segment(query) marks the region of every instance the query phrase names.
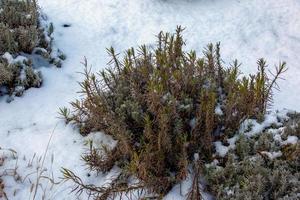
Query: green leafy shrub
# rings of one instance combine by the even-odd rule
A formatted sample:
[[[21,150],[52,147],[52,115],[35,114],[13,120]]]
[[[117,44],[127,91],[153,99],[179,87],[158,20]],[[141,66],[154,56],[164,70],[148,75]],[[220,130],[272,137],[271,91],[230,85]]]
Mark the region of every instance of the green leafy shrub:
[[[72,103],[73,110],[61,109],[61,113],[65,116],[67,122],[73,122],[79,126],[81,134],[85,135],[93,131],[103,131],[118,141],[116,147],[112,148],[91,146],[90,152],[82,157],[93,170],[108,172],[115,164],[122,169],[124,177],[136,176],[140,181],[140,186],[145,188],[149,191],[163,196],[171,189],[173,185],[185,179],[188,174],[188,166],[193,162],[195,154],[199,156],[199,161],[210,161],[214,152],[213,141],[234,134],[243,120],[247,118],[262,118],[267,109],[272,98],[272,91],[278,78],[286,69],[285,63],[281,63],[276,69],[276,73],[272,79],[266,73],[266,63],[262,58],[258,62],[258,71],[255,75],[241,76],[239,69],[240,64],[235,60],[229,68],[222,67],[220,55],[220,44],[213,45],[209,44],[205,50],[202,58],[198,58],[195,51],[186,52],[183,50],[185,45],[182,35],[182,28],[178,27],[175,34],[161,32],[158,36],[158,42],[154,48],[149,48],[144,45],[136,50],[132,48],[126,51],[123,60],[119,59],[113,48],[107,49],[111,57],[110,67],[96,74],[90,72],[85,59],[85,80],[80,83],[84,98]],[[66,178],[71,179],[85,188],[71,172],[65,171]],[[107,195],[105,191],[94,188],[98,196]],[[112,194],[118,191],[117,187],[109,190]]]
[[[215,193],[217,199],[226,199],[230,200],[247,199],[256,199],[260,200],[267,199],[298,199],[297,195],[300,191],[299,184],[300,174],[298,169],[299,167],[299,162],[295,161],[274,160],[266,161],[262,157],[257,157],[255,161],[247,159],[243,160],[240,162],[235,161],[232,163],[227,163],[225,168],[214,169],[207,173],[209,177],[208,182],[212,193]]]
[[[40,72],[33,69],[30,59],[25,62],[14,61],[22,52],[22,56],[26,56],[26,54],[39,54],[45,59],[59,67],[62,65],[61,60],[65,59],[64,55],[61,51],[57,50],[57,58],[51,57],[52,50],[51,45],[52,39],[51,35],[54,30],[53,23],[50,24],[46,32],[40,24],[40,15],[36,1],[37,0],[0,0],[0,89],[0,95],[13,95],[18,96],[22,95],[25,90],[31,87],[40,87],[42,82]],[[11,57],[9,60],[5,60],[5,55]],[[9,101],[12,99],[10,96]]]
[[[1,32],[0,37],[0,54],[4,54],[5,52],[14,53],[23,52],[27,53],[31,53],[35,47],[40,46],[42,44],[48,44],[40,40],[43,38],[44,31],[39,25],[39,14],[37,10],[37,3],[33,0],[26,1],[14,0],[1,0],[0,3],[1,7],[0,18],[0,28]],[[47,45],[41,47],[46,48],[49,46]]]
[[[300,163],[299,155],[300,151],[300,143],[299,139],[295,144],[286,144],[274,141],[274,136],[266,130],[257,136],[250,138],[244,137],[243,135],[238,139],[236,147],[226,158],[217,165],[210,165],[205,168],[204,173],[206,177],[208,189],[218,199],[238,200],[245,199],[254,199],[263,200],[267,199],[294,200],[299,199],[300,189],[300,175],[299,171]],[[290,130],[288,133],[282,129],[277,136],[278,136],[283,140],[285,133],[289,136],[295,136],[299,133],[297,128],[289,126],[295,122],[295,118],[290,118],[284,126],[286,129]],[[296,122],[300,122],[299,117]]]
[[[13,81],[14,77],[14,75],[15,73],[13,72],[17,71],[15,67],[16,66],[10,66],[6,61],[2,59],[1,61],[0,59],[0,84],[1,86],[6,85],[11,85],[9,84]]]
[[[38,18],[37,5],[35,0],[28,0],[24,1],[20,0],[1,0],[0,3],[2,10],[0,14],[0,20],[5,23],[12,28],[17,28],[21,26],[26,27],[33,26],[31,25],[37,26],[38,22]]]
[[[42,77],[40,72],[33,69],[29,61],[25,59],[23,62],[19,61],[20,62],[10,63],[7,60],[7,59],[0,57],[0,85],[1,89],[0,92],[0,96],[5,94],[17,96],[21,96],[23,94],[24,90],[28,89],[32,87],[36,87],[37,88],[41,86],[42,82]]]

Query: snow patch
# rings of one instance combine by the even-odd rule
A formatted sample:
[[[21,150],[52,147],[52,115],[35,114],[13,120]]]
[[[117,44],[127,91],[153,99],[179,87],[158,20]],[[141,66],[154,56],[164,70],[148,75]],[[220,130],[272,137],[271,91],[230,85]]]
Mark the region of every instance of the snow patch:
[[[268,156],[270,158],[268,159],[272,159],[271,160],[282,156],[282,152],[280,151],[276,152],[272,152],[262,151],[261,153]]]
[[[215,114],[221,116],[223,115],[223,112],[220,105],[217,105],[215,109]]]
[[[227,153],[229,151],[229,147],[223,145],[222,142],[218,141],[216,142],[214,142],[215,147],[216,151],[219,156],[224,157]]]
[[[296,136],[288,136],[287,140],[283,141],[282,144],[285,145],[292,144],[296,144],[298,141],[298,137]]]
[[[253,119],[248,119],[246,120],[241,124],[239,132],[242,134],[244,133],[247,137],[251,137],[263,132],[265,129],[270,127],[273,125],[277,126],[278,127],[283,125],[282,120],[289,118],[285,115],[288,113],[284,114],[280,114],[273,112],[264,116],[264,121],[260,123]]]
[[[28,61],[28,59],[26,57],[22,56],[20,56],[20,55],[15,58],[13,58],[13,56],[9,53],[7,52],[3,54],[2,57],[7,60],[7,61],[9,64],[22,63],[26,61]]]

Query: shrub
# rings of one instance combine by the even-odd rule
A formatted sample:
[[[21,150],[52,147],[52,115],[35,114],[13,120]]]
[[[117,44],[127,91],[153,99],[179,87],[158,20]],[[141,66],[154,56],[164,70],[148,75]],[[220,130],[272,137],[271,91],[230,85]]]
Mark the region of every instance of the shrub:
[[[239,69],[240,64],[236,61],[227,68],[223,67],[220,56],[220,44],[213,45],[209,44],[204,51],[204,57],[198,58],[195,51],[185,52],[184,48],[185,44],[182,35],[183,28],[178,27],[175,34],[161,32],[158,36],[158,42],[154,48],[149,48],[144,45],[137,50],[132,48],[127,51],[123,59],[119,59],[113,48],[107,49],[111,57],[110,67],[96,75],[87,68],[87,63],[85,59],[85,80],[80,83],[84,98],[72,103],[73,108],[72,112],[65,108],[61,110],[67,121],[71,121],[78,125],[81,133],[85,135],[92,131],[103,131],[117,140],[118,144],[114,148],[102,147],[91,147],[90,151],[83,158],[93,170],[108,172],[115,164],[121,168],[125,177],[135,176],[140,180],[140,185],[161,196],[167,193],[175,184],[187,178],[188,166],[193,162],[194,154],[199,155],[200,161],[211,161],[213,152],[213,141],[234,134],[243,120],[247,118],[261,118],[266,111],[272,99],[272,89],[276,86],[276,82],[279,77],[286,69],[285,63],[281,63],[276,69],[276,73],[272,79],[266,73],[267,64],[262,58],[258,62],[258,71],[255,75],[241,76]],[[72,174],[65,172],[66,178],[72,180]],[[100,196],[106,194],[103,190],[97,190],[101,192]],[[115,189],[112,193],[119,190]]]
[[[11,96],[13,95],[17,96],[21,96],[26,89],[33,87],[40,87],[42,83],[42,77],[40,72],[33,69],[29,61],[26,59],[22,62],[20,62],[22,61],[9,63],[6,58],[4,58],[0,57],[0,88],[1,86],[0,95],[2,95],[7,94]],[[8,55],[10,54],[5,54]]]
[[[4,94],[21,96],[25,90],[31,87],[40,87],[42,81],[40,72],[33,69],[30,60],[23,62],[16,61],[16,59],[22,52],[22,56],[34,53],[43,56],[45,59],[61,68],[61,60],[66,58],[58,49],[58,55],[57,56],[62,58],[52,58],[50,55],[52,51],[51,46],[52,38],[51,38],[54,28],[52,22],[49,26],[47,32],[40,26],[40,15],[36,1],[37,0],[0,0],[0,77],[0,95],[6,95]],[[9,54],[9,60],[5,59]]]
[[[36,2],[33,0],[26,1],[14,0],[1,0],[0,3],[2,9],[0,13],[0,28],[1,32],[0,37],[0,54],[7,52],[12,53],[16,53],[20,52],[31,53],[35,47],[42,43],[45,44],[45,42],[40,41],[44,33],[43,29],[39,27],[39,20],[38,22],[39,15]],[[44,46],[42,47],[46,48],[49,46]]]
[[[14,71],[16,71],[15,66],[11,66],[5,61],[7,60],[3,60],[1,61],[0,59],[0,84],[1,86],[6,85],[10,85],[11,81],[12,82],[14,78],[14,73],[15,75]]]
[[[300,190],[299,185],[300,174],[297,170],[297,165],[299,168],[299,162],[295,161],[273,160],[267,162],[261,157],[257,157],[255,161],[248,159],[243,160],[240,162],[235,161],[231,164],[227,163],[225,167],[211,170],[212,171],[207,173],[209,174],[208,182],[212,193],[215,194],[217,199],[226,199],[230,200],[247,199],[256,199],[260,200],[267,199],[297,199],[297,193],[299,194]]]
[[[225,163],[220,162],[218,166],[207,166],[204,171],[206,178],[209,191],[215,195],[216,199],[232,200],[247,199],[256,199],[260,200],[269,199],[278,199],[282,200],[287,199],[294,200],[299,199],[300,187],[300,175],[299,171],[300,163],[299,155],[300,151],[300,143],[299,139],[295,144],[285,144],[274,140],[274,138],[268,130],[266,130],[253,138],[249,138],[242,136],[238,139],[236,149],[231,152],[223,161]],[[287,133],[284,129],[279,130],[278,135],[283,141],[284,137],[283,133],[288,134],[290,136],[296,136],[299,132],[296,127],[291,127],[290,124],[295,122],[295,118],[290,118],[285,125],[285,129],[291,130]],[[298,124],[300,122],[299,118],[296,120]]]

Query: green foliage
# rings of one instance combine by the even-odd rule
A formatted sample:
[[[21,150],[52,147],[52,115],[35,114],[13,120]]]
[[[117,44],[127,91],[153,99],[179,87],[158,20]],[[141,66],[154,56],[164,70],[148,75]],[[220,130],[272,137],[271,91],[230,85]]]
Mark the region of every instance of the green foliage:
[[[35,0],[28,0],[24,1],[20,0],[1,0],[0,3],[2,10],[0,14],[0,21],[5,22],[9,27],[13,28],[17,28],[21,26],[25,27],[36,26],[37,26],[38,22],[38,16],[36,4]]]
[[[43,34],[43,29],[39,27],[38,19],[39,15],[37,10],[37,6],[35,0],[29,0],[25,1],[17,0],[0,0],[0,4],[2,9],[0,13],[0,54],[7,52],[12,53],[16,53],[20,52],[31,53],[33,49],[37,46],[41,44],[47,44],[41,40]],[[47,45],[41,47],[47,48]]]
[[[58,58],[61,60],[65,60],[66,59],[66,55],[59,50],[58,53]]]
[[[230,200],[247,199],[256,199],[260,200],[267,199],[297,199],[297,192],[299,195],[300,189],[299,184],[300,174],[298,169],[299,167],[299,162],[295,161],[273,160],[266,162],[262,157],[258,157],[254,160],[245,159],[240,162],[227,163],[225,168],[211,169],[207,172],[207,177],[210,189],[216,196],[217,199],[226,199]]]
[[[241,135],[236,144],[236,154],[242,159],[243,159],[248,156],[252,154],[250,154],[251,150],[251,146],[254,144],[250,144],[250,143],[244,135]]]
[[[283,136],[286,137],[289,135],[294,135],[298,137],[299,139],[300,137],[300,113],[290,113],[288,114],[290,118],[290,119],[287,123],[287,125],[284,131]]]
[[[42,77],[40,72],[39,71],[35,71],[32,67],[28,66],[26,66],[25,69],[25,75],[26,77],[23,82],[25,89],[27,89],[31,87],[36,87],[36,88],[41,86],[42,81],[41,77]]]
[[[34,53],[40,55],[47,60],[52,61],[56,66],[61,67],[62,63],[61,61],[67,58],[61,51],[58,51],[58,58],[51,58],[51,44],[52,40],[51,35],[54,31],[54,27],[52,23],[49,26],[46,32],[40,25],[39,16],[40,16],[37,5],[36,0],[0,0],[0,9],[1,7],[0,16],[0,86],[1,88],[0,95],[10,95],[21,96],[25,90],[31,87],[40,87],[42,82],[41,77],[41,73],[33,70],[30,59],[27,63],[17,63],[5,60],[3,55],[6,53],[14,59],[15,58],[22,53],[30,54]]]
[[[6,62],[5,61],[0,59],[0,84],[1,86],[5,84],[9,85],[9,83],[11,83],[13,81],[15,72],[16,71],[15,66],[10,65]]]
[[[14,54],[13,57],[21,52],[27,53],[31,53],[35,47],[39,45],[41,36],[43,35],[43,29],[39,28],[38,20],[39,14],[37,10],[37,6],[35,0],[28,0],[24,1],[18,0],[0,0],[0,5],[1,9],[0,16],[0,86],[2,89],[0,95],[6,94],[20,96],[23,94],[24,90],[33,87],[40,87],[41,83],[41,74],[33,70],[29,62],[8,63],[12,62],[2,58],[3,53]]]
[[[280,64],[273,78],[269,78],[265,71],[267,67],[263,58],[259,60],[257,73],[248,77],[240,74],[238,61],[234,61],[232,65],[226,68],[221,65],[220,50],[220,44],[213,45],[209,44],[204,51],[204,57],[198,58],[195,51],[185,52],[182,34],[182,28],[178,27],[175,34],[159,33],[156,47],[152,49],[143,45],[136,50],[132,48],[126,51],[123,59],[119,59],[113,48],[107,49],[111,58],[110,67],[94,75],[87,67],[87,63],[85,59],[85,80],[80,83],[84,99],[72,102],[73,110],[69,111],[62,109],[62,114],[66,117],[67,121],[71,121],[78,125],[81,133],[85,135],[92,131],[103,131],[119,141],[115,148],[105,151],[104,156],[98,152],[99,147],[92,147],[89,153],[83,157],[92,169],[105,172],[111,169],[115,164],[122,168],[125,174],[137,177],[149,191],[162,195],[166,194],[174,184],[186,179],[188,165],[194,162],[193,158],[196,153],[201,161],[210,161],[214,152],[213,142],[220,137],[226,137],[236,132],[241,122],[247,118],[261,118],[266,111],[272,98],[272,90],[278,78],[286,69],[285,63]],[[219,108],[223,113],[216,112]],[[198,192],[189,194],[195,196]]]
[[[10,95],[21,96],[26,89],[33,87],[40,87],[42,83],[42,79],[41,74],[39,71],[35,71],[30,64],[31,63],[25,62],[27,61],[14,63],[9,64],[6,59],[0,57],[0,86],[2,89],[0,92],[0,96],[6,94]]]
[[[207,166],[204,171],[205,177],[207,181],[208,190],[215,195],[217,199],[239,200],[246,199],[256,199],[260,200],[271,199],[288,199],[295,200],[299,198],[300,186],[300,175],[299,171],[300,165],[300,161],[299,157],[300,151],[300,141],[294,144],[283,144],[274,140],[274,136],[267,130],[258,136],[252,138],[248,138],[242,135],[240,137],[236,143],[236,149],[226,156],[224,160],[219,163],[219,166],[213,165]],[[300,122],[299,117],[298,119],[290,118],[286,124],[285,122],[285,129],[281,129],[278,135],[284,141],[283,130],[292,130],[294,131],[284,132],[289,136],[297,136],[297,128],[289,126],[292,124]],[[275,153],[279,156],[270,156]]]
[[[48,30],[48,36],[51,36],[54,31],[54,27],[53,23],[50,23]]]

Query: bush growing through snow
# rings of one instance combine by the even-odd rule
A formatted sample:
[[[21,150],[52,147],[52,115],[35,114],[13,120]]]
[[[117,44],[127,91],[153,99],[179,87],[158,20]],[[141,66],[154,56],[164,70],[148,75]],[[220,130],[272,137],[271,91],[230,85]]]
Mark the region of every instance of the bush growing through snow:
[[[0,57],[0,96],[3,95],[7,94],[11,96],[21,96],[25,90],[32,87],[36,87],[37,88],[41,86],[42,82],[42,77],[40,72],[33,69],[28,59],[24,58],[24,60],[22,61],[15,62],[11,60],[12,58],[10,54],[6,53],[4,57]],[[9,58],[4,58],[7,57]]]
[[[236,61],[226,69],[222,64],[220,54],[220,44],[213,45],[209,44],[205,50],[203,57],[197,57],[196,52],[192,51],[187,52],[183,50],[185,45],[182,36],[182,28],[178,27],[175,34],[160,32],[155,49],[142,46],[136,50],[132,48],[125,53],[124,58],[120,60],[112,47],[108,51],[111,57],[110,67],[98,74],[91,73],[85,61],[85,80],[80,84],[85,98],[72,102],[73,110],[62,108],[61,112],[68,122],[73,122],[79,126],[81,134],[85,135],[93,131],[103,131],[117,140],[118,144],[114,148],[91,146],[89,151],[83,157],[92,170],[107,172],[115,165],[119,166],[123,171],[109,188],[86,187],[75,174],[68,170],[64,171],[65,178],[73,180],[78,184],[81,191],[86,189],[93,195],[100,199],[114,196],[118,193],[142,188],[161,197],[167,193],[174,185],[186,179],[188,174],[188,168],[194,161],[194,154],[203,162],[211,161],[214,152],[213,141],[228,137],[236,132],[241,122],[247,118],[262,119],[272,99],[272,89],[276,86],[276,82],[279,77],[286,69],[285,63],[281,63],[276,69],[275,77],[269,77],[266,72],[267,64],[262,58],[258,62],[258,73],[248,76],[242,76],[239,70],[240,64]],[[195,183],[189,196],[190,198],[199,197],[199,184]],[[132,176],[138,178],[139,182],[135,185],[125,185]]]
[[[6,94],[19,96],[27,89],[31,87],[41,87],[41,73],[33,69],[30,60],[25,62],[21,61],[19,62],[15,61],[20,54],[30,54],[32,53],[39,54],[59,67],[61,66],[61,59],[55,58],[51,58],[50,54],[52,53],[51,44],[52,39],[51,35],[53,31],[53,25],[50,24],[48,32],[41,27],[40,20],[40,13],[39,15],[37,4],[35,0],[0,0],[0,95]],[[58,51],[58,56],[63,54]]]
[[[251,161],[249,158],[241,161],[229,161],[233,163],[226,163],[225,168],[219,168],[211,169],[211,172],[208,172],[209,176],[208,181],[212,193],[215,194],[217,199],[226,199],[230,200],[247,199],[256,199],[260,200],[267,199],[276,199],[281,200],[285,199],[294,200],[298,199],[300,190],[299,185],[300,174],[298,169],[299,167],[299,162],[295,161],[274,160],[268,161],[265,160],[261,157],[255,157],[255,161]]]
[[[39,24],[39,15],[37,5],[35,0],[24,1],[20,0],[1,0],[0,3],[1,7],[0,18],[0,28],[1,32],[0,37],[0,53],[3,54],[6,52],[13,53],[11,54],[22,52],[31,53],[35,47],[39,46],[45,48],[45,49],[50,48],[49,43],[41,40],[44,39],[45,41],[44,31]]]
[[[279,129],[278,133],[270,132],[268,129],[261,133],[257,136],[251,137],[240,136],[236,143],[236,148],[231,151],[227,156],[220,161],[218,165],[208,165],[204,171],[207,181],[207,185],[210,192],[215,195],[217,199],[233,200],[244,199],[255,199],[262,200],[267,199],[294,200],[299,199],[300,189],[300,175],[299,171],[300,163],[300,143],[299,138],[287,144],[285,137],[291,137],[295,138],[299,137],[299,114],[291,114],[289,120],[284,124],[283,129]]]

